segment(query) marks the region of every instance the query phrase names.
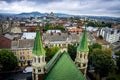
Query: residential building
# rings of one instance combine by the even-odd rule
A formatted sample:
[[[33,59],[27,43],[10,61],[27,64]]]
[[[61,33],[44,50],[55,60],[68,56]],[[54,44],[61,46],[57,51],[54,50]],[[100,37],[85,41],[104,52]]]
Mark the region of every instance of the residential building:
[[[0,35],[0,49],[8,49],[12,46],[11,45],[12,40],[3,36],[4,35]]]
[[[97,34],[97,36],[101,36],[99,35],[103,36],[104,39],[110,43],[114,43],[115,42],[120,41],[120,30],[106,27],[101,29],[100,29]]]
[[[22,66],[20,67],[24,66],[28,66],[29,65],[30,66],[32,62],[32,49],[26,48],[14,48],[12,49],[11,49],[15,56],[18,58],[19,62],[19,66]]]

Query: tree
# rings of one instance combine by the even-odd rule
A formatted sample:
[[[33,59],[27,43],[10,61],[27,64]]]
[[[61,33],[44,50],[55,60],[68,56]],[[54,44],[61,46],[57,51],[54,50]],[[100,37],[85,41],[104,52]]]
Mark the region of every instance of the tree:
[[[57,52],[58,50],[59,52],[60,48],[55,46],[56,47],[46,48],[46,60],[49,61]]]
[[[88,22],[87,26],[90,26],[94,27],[94,22]]]
[[[92,43],[94,44],[90,46],[94,49],[96,48],[101,49],[102,49],[102,45],[98,43]]]
[[[112,56],[112,52],[111,48],[104,48],[103,50],[105,54],[109,55],[111,57]]]
[[[119,51],[115,53],[116,57],[116,62],[117,64],[119,74],[120,72],[120,49]]]
[[[75,60],[76,54],[76,52],[77,46],[69,44],[68,47],[68,52],[72,59],[73,60]]]
[[[18,61],[16,56],[14,56],[13,52],[9,50],[2,49],[1,51],[0,49],[0,58],[1,70],[3,71],[7,71],[14,70],[17,65]]]
[[[94,52],[89,55],[89,60],[92,66],[94,67],[95,73],[100,75],[100,78],[107,76],[109,72],[115,71],[114,70],[115,67],[114,62],[111,57],[104,53],[105,52],[101,49],[99,49],[97,48],[92,51]]]

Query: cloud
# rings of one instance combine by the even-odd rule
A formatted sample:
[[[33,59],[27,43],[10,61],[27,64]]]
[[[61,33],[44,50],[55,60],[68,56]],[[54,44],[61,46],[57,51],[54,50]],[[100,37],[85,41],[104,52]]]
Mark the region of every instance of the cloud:
[[[5,12],[19,13],[23,12],[27,12],[38,11],[43,13],[46,12],[50,13],[52,11],[56,13],[65,13],[69,14],[84,15],[90,15],[107,16],[119,16],[120,18],[120,9],[119,4],[120,6],[120,0],[3,0],[5,1],[0,1],[1,5],[0,6],[0,11]]]

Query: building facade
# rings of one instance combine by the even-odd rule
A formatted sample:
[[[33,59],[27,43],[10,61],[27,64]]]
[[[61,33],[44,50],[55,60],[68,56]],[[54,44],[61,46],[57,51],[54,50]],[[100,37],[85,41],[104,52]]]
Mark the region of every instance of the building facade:
[[[11,43],[13,41],[1,35],[0,36],[0,49],[9,49],[11,47]]]
[[[116,29],[114,29],[106,27],[107,28],[103,28],[98,31],[97,35],[99,36],[99,35],[103,36],[104,39],[110,43],[114,43],[115,42],[120,41],[120,30]]]

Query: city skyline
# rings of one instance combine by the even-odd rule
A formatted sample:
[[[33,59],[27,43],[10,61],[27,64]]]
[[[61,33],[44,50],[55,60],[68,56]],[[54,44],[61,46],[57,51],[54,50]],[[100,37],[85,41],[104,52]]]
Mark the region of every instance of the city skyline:
[[[52,12],[57,13],[62,13],[76,15],[82,15],[99,16],[105,16],[120,17],[120,9],[119,4],[120,6],[120,1],[118,0],[106,0],[108,1],[104,0],[33,0],[35,1],[31,0],[1,0],[0,3],[1,3],[0,8],[0,12],[3,13],[16,13],[29,12],[37,11],[43,13],[47,12],[48,13]]]

